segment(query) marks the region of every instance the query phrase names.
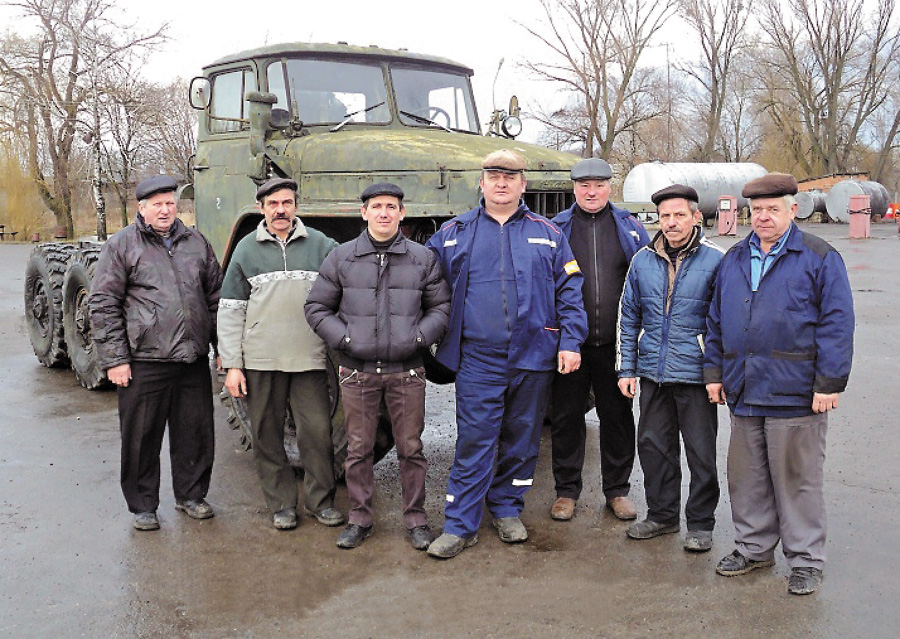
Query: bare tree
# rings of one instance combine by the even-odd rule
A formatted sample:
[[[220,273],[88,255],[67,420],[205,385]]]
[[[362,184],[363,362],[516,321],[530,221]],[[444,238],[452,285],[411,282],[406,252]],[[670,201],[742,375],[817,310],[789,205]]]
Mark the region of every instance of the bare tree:
[[[154,156],[153,163],[159,169],[181,181],[193,182],[192,168],[198,122],[197,113],[190,105],[188,99],[188,81],[182,78],[177,78],[167,85],[159,86],[153,92],[157,100],[154,111],[156,119],[154,123],[153,138],[150,143]]]
[[[521,64],[538,77],[561,85],[575,96],[576,101],[564,119],[568,128],[577,115],[582,123],[583,155],[587,157],[594,155],[609,156],[619,135],[644,121],[660,115],[658,99],[654,101],[650,84],[652,74],[642,73],[638,63],[649,44],[673,13],[677,0],[541,0],[546,18],[545,24],[523,27],[551,51],[553,59],[545,62],[526,61]],[[556,118],[544,117],[544,124],[554,129]]]

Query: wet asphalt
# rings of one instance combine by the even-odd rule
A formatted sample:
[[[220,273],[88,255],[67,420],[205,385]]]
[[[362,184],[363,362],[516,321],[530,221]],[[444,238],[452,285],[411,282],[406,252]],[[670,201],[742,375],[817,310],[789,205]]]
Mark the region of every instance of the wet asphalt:
[[[337,532],[306,518],[295,532],[274,531],[252,468],[251,453],[242,450],[221,406],[216,406],[217,457],[209,498],[218,516],[199,523],[175,511],[165,451],[160,513],[160,532],[135,532],[118,486],[119,442],[115,393],[83,391],[71,371],[43,369],[32,354],[23,320],[24,267],[31,246],[0,242],[0,637],[737,637],[896,637],[900,619],[900,584],[897,542],[900,525],[900,455],[898,346],[900,342],[900,244],[894,224],[874,225],[872,240],[849,240],[847,225],[803,225],[834,244],[848,265],[857,314],[854,367],[849,386],[829,424],[825,493],[829,519],[828,556],[824,586],[813,596],[796,597],[786,594],[787,565],[779,552],[775,567],[732,579],[714,575],[715,562],[732,551],[732,530],[725,480],[725,453],[729,432],[726,410],[720,409],[719,462],[723,490],[712,552],[700,555],[683,552],[679,534],[640,542],[625,538],[625,524],[606,512],[598,485],[597,419],[590,414],[585,490],[571,523],[552,522],[547,514],[553,495],[546,431],[535,483],[522,516],[531,535],[523,545],[505,546],[485,518],[479,543],[451,561],[440,562],[410,548],[403,535],[396,456],[392,453],[377,466],[376,533],[359,548],[348,552],[333,545]],[[428,386],[425,450],[430,463],[427,506],[436,529],[441,527],[443,498],[455,440],[453,386]],[[633,475],[632,494],[642,514],[646,508],[639,465]],[[337,504],[346,511],[346,490],[340,486]]]

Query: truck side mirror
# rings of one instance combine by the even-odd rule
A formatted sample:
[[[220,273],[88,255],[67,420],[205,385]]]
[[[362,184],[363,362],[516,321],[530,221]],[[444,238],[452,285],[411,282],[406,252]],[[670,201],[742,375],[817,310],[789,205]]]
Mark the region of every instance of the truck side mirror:
[[[200,110],[208,109],[211,99],[211,85],[209,79],[205,77],[196,77],[191,80],[189,91],[189,101],[192,108]]]
[[[246,99],[249,104],[250,128],[250,149],[253,156],[261,155],[264,151],[266,134],[272,130],[273,114],[273,106],[277,101],[277,97],[274,93],[251,91],[246,94]]]

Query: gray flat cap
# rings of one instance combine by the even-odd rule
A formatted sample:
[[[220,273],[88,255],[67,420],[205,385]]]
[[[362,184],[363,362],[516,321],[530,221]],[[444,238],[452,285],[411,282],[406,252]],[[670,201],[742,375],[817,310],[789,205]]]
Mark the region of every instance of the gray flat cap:
[[[135,194],[138,201],[144,200],[158,193],[173,192],[177,190],[178,186],[177,182],[171,177],[163,175],[158,175],[144,180],[139,183],[136,189]]]
[[[598,180],[609,180],[612,176],[611,166],[604,160],[597,158],[589,158],[579,161],[571,170],[571,178],[573,181],[593,179]]]

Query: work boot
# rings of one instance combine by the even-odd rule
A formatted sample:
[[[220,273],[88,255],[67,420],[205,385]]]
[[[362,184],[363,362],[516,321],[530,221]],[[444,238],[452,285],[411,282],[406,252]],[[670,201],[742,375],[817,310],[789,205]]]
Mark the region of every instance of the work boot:
[[[739,551],[735,550],[732,554],[725,557],[719,562],[716,568],[716,572],[720,575],[729,577],[742,575],[750,572],[755,569],[774,566],[775,562],[774,559],[764,560],[752,560],[742,555]]]
[[[362,544],[362,542],[372,534],[373,530],[373,526],[361,526],[357,524],[350,523],[338,536],[336,543],[339,548],[350,549],[355,548]]]
[[[273,524],[276,529],[281,530],[290,530],[296,528],[298,524],[297,512],[295,508],[288,508],[277,511],[273,515]]]
[[[575,512],[576,500],[566,497],[558,497],[553,504],[550,513],[552,519],[559,521],[567,521],[572,519]]]
[[[606,499],[606,506],[611,509],[616,517],[621,520],[634,520],[637,516],[637,511],[631,499],[627,496],[619,496]]]
[[[133,527],[138,530],[143,531],[159,530],[160,526],[156,512],[142,512],[134,514],[133,521]]]
[[[203,499],[197,500],[188,500],[176,501],[175,508],[183,512],[192,518],[200,520],[212,518],[215,513],[209,504]]]
[[[626,533],[629,538],[636,539],[650,539],[664,534],[677,533],[680,529],[679,523],[671,524],[663,524],[646,519],[642,521],[633,523],[627,528]]]
[[[708,552],[712,547],[713,538],[712,531],[706,530],[689,530],[685,537],[683,547],[686,551],[695,552]]]
[[[448,559],[456,556],[461,553],[463,549],[473,546],[478,543],[478,538],[477,534],[470,538],[465,538],[449,533],[444,532],[428,546],[427,554],[433,557],[443,559]]]
[[[505,543],[518,543],[526,541],[528,537],[527,530],[519,517],[505,517],[493,519],[493,526],[498,529],[499,538]]]
[[[798,567],[792,569],[791,573],[788,579],[788,593],[796,595],[805,595],[813,593],[820,587],[823,577],[823,570],[812,567]]]
[[[334,527],[343,524],[346,520],[345,516],[337,509],[333,507],[328,507],[318,511],[314,511],[304,506],[304,511],[307,516],[314,518],[320,523],[329,527]]]
[[[434,535],[428,525],[424,525],[416,526],[407,530],[407,535],[413,547],[418,550],[427,550],[434,539]]]

